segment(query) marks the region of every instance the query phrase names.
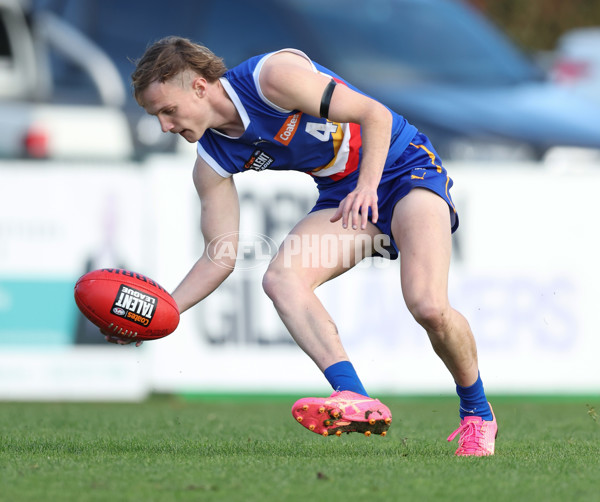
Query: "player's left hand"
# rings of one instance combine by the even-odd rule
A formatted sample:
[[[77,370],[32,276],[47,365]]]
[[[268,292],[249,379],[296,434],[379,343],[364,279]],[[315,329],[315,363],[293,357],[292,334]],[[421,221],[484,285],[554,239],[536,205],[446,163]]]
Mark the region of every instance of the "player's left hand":
[[[329,221],[334,222],[341,220],[343,228],[348,228],[349,221],[354,231],[359,228],[363,230],[367,227],[369,212],[369,208],[371,211],[371,222],[376,223],[378,219],[378,197],[376,189],[357,187],[342,200],[335,213]]]

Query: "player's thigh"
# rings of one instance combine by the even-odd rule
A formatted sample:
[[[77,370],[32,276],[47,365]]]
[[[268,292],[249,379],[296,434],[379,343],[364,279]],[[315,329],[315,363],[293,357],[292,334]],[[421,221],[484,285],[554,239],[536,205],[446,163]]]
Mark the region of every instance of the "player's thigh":
[[[302,279],[314,288],[350,269],[363,259],[373,254],[373,249],[376,236],[380,233],[376,226],[369,222],[365,230],[344,229],[340,221],[332,223],[330,219],[335,212],[335,208],[318,210],[309,214],[296,225],[285,238],[276,256],[270,266],[271,271],[289,272]]]
[[[448,274],[452,247],[450,210],[447,202],[432,191],[422,188],[415,188],[399,201],[394,209],[392,224],[392,233],[400,251],[402,288],[405,299],[409,307],[414,303],[426,301],[443,302],[447,301]]]

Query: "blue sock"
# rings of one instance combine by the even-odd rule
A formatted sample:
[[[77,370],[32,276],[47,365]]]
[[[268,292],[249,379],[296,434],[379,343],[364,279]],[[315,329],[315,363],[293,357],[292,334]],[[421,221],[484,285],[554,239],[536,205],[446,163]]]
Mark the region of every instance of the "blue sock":
[[[348,390],[368,397],[368,395],[361,382],[352,364],[348,361],[342,361],[329,366],[323,373],[335,391],[343,391]]]
[[[477,381],[472,385],[468,387],[462,387],[456,384],[456,391],[460,399],[460,416],[462,420],[466,416],[478,416],[487,421],[494,420],[484,391],[482,381],[479,375]]]

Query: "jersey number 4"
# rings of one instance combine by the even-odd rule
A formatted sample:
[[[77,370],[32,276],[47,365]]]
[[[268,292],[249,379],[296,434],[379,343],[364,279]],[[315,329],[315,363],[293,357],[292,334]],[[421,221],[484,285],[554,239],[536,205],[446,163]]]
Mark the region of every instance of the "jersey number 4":
[[[306,132],[319,140],[323,142],[328,142],[332,134],[336,132],[338,128],[338,124],[330,122],[321,123],[307,122],[305,128]]]

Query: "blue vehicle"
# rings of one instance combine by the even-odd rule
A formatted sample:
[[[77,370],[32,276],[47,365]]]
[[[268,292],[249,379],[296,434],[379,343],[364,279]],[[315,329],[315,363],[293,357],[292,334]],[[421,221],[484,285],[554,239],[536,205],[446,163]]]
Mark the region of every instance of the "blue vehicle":
[[[364,91],[396,110],[430,137],[442,157],[447,160],[479,159],[541,160],[552,147],[567,146],[600,150],[600,106],[579,98],[547,79],[544,73],[496,27],[468,5],[458,0],[245,0],[193,1],[168,4],[161,0],[131,0],[124,2],[113,0],[46,0],[42,3],[79,28],[104,49],[117,65],[126,84],[133,69],[132,60],[141,55],[148,43],[167,35],[185,36],[205,45],[224,58],[230,68],[251,55],[287,47],[301,48],[314,60],[332,69]],[[141,118],[132,100],[129,114],[133,122]],[[65,72],[64,80],[73,78]]]

